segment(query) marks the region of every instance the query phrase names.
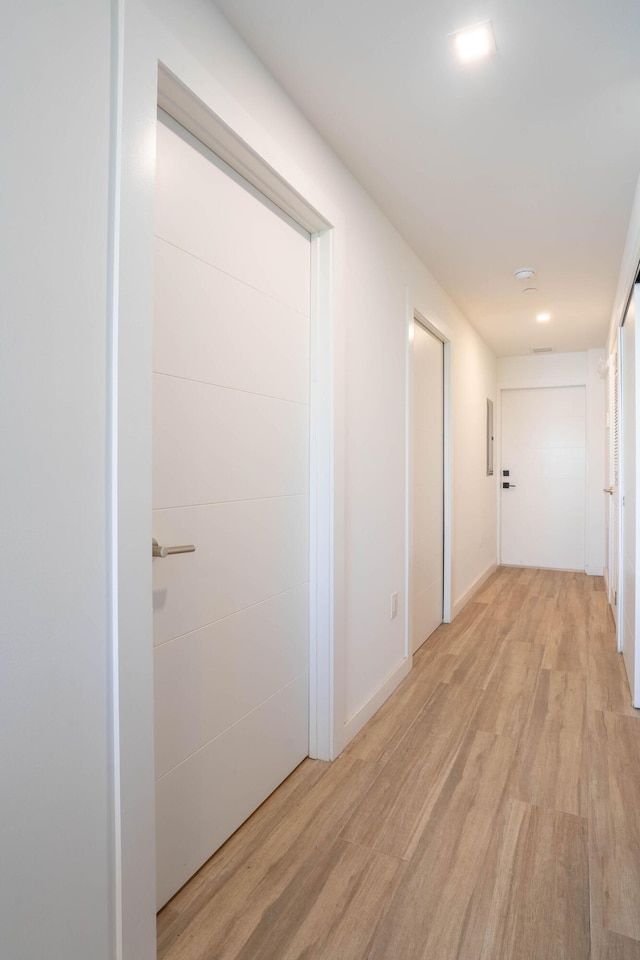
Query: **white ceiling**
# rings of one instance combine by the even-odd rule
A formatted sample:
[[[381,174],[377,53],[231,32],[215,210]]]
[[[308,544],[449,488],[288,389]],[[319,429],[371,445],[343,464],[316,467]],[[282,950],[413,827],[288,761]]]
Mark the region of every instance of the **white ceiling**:
[[[528,353],[532,347],[551,346],[558,352],[604,346],[640,163],[640,2],[633,0],[346,0],[216,0],[217,5],[376,200],[499,356]],[[498,57],[466,68],[454,62],[447,36],[451,31],[491,18],[498,47]],[[525,295],[512,273],[521,266],[535,266],[537,295]],[[551,324],[537,325],[534,315],[544,310],[554,315]]]

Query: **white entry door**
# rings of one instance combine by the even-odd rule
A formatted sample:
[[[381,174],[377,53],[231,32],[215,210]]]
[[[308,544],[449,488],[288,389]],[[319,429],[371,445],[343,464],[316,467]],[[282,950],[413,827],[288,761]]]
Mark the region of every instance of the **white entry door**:
[[[443,612],[444,487],[444,344],[418,321],[414,319],[413,360],[412,380],[413,384],[413,498],[411,586],[412,596],[411,645],[414,653],[442,622]]]
[[[182,129],[166,118],[158,125],[153,376],[153,536],[161,546],[195,544],[196,551],[153,559],[156,779],[157,901],[161,907],[308,754],[309,480],[309,371],[310,237]]]
[[[639,543],[637,529],[637,474],[638,448],[636,438],[638,423],[637,409],[638,397],[638,354],[640,350],[636,327],[636,302],[639,288],[637,285],[626,314],[621,335],[621,439],[622,443],[621,484],[621,563],[620,578],[622,590],[622,603],[620,633],[622,651],[634,706],[640,706],[640,643],[637,572]]]
[[[502,392],[501,547],[502,564],[573,570],[585,570],[586,426],[585,387],[575,387],[507,390]]]

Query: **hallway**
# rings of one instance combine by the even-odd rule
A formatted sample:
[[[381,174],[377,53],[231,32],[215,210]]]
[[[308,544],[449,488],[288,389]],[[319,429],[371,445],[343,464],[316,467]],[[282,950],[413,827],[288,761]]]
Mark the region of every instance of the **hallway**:
[[[560,960],[640,960],[640,711],[633,711],[601,579],[579,574],[501,567],[450,625],[442,625],[416,655],[411,674],[333,765],[307,759],[158,915],[158,956],[164,960],[391,960]]]

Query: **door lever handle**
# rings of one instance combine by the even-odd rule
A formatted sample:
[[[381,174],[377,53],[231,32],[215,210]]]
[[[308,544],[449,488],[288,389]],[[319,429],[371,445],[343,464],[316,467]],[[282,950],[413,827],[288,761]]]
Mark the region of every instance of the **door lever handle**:
[[[610,495],[613,495],[614,491],[614,487],[612,486],[603,489],[603,493],[604,492]]]
[[[502,486],[503,489],[514,488],[516,487],[516,485],[508,482],[504,482],[503,481]]]
[[[172,546],[168,547],[159,545],[156,539],[152,539],[152,557],[164,558],[170,555],[195,552],[196,546],[192,544]]]

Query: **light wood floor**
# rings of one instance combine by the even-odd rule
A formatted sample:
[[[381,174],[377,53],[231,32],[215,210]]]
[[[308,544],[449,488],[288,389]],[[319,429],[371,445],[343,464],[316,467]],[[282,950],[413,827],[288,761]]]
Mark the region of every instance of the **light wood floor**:
[[[640,711],[633,711],[601,579],[582,575],[502,567],[450,625],[443,625],[418,652],[411,674],[334,765],[307,759],[160,913],[158,920],[159,957],[168,960],[530,960],[640,960]]]

